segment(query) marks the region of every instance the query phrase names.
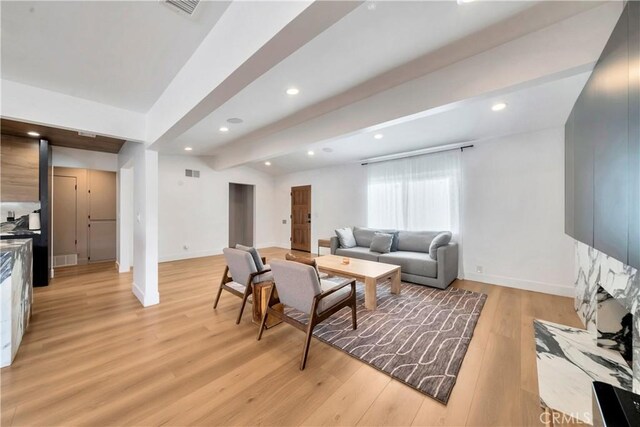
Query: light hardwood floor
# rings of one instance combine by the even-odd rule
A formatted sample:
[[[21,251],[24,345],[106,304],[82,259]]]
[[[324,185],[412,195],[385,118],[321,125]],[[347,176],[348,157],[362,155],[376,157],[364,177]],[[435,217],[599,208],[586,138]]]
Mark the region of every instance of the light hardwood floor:
[[[130,290],[131,274],[118,274],[112,265],[92,265],[58,270],[49,288],[36,288],[33,319],[13,366],[1,370],[1,425],[316,425],[494,425],[517,426],[540,425],[532,319],[538,318],[580,327],[571,299],[460,280],[453,285],[489,295],[447,407],[321,342],[313,340],[306,370],[300,373],[298,365],[304,334],[285,324],[266,331],[261,343],[256,341],[257,326],[250,322],[251,310],[247,308],[241,325],[234,325],[240,300],[224,292],[218,310],[212,311],[212,303],[224,265],[223,257],[219,256],[159,264],[161,305],[143,309]],[[269,258],[282,258],[287,251],[275,248],[260,251]]]

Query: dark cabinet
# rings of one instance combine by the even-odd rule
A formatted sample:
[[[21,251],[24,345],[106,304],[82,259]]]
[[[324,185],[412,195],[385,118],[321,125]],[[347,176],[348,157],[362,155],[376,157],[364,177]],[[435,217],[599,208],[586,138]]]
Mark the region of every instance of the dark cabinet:
[[[594,219],[594,149],[595,141],[593,136],[597,131],[597,125],[592,119],[595,114],[595,104],[592,100],[596,97],[595,86],[587,84],[578,99],[573,112],[573,126],[574,180],[573,188],[574,206],[574,232],[573,237],[593,247],[594,235],[593,225]]]
[[[629,128],[628,165],[629,179],[628,183],[629,201],[629,217],[628,250],[629,264],[640,269],[640,4],[633,1],[629,8],[629,36],[628,40],[629,54]]]
[[[640,268],[640,96],[638,71],[640,64],[640,37],[638,33],[640,25],[640,2],[628,2],[591,76],[577,100],[565,127],[565,233],[627,264]]]
[[[574,161],[575,141],[573,134],[575,111],[572,111],[565,126],[565,233],[571,236],[575,237],[575,225],[574,221],[575,217],[575,190],[574,192],[575,183],[574,179],[575,173]]]
[[[629,135],[628,130],[629,119],[628,108],[629,69],[628,52],[628,12],[622,14],[599,60],[591,82],[596,92],[592,101],[595,107],[593,121],[596,125],[594,137],[594,242],[593,247],[623,262],[627,262],[629,225],[628,218],[629,201],[628,182],[629,177],[628,158]]]

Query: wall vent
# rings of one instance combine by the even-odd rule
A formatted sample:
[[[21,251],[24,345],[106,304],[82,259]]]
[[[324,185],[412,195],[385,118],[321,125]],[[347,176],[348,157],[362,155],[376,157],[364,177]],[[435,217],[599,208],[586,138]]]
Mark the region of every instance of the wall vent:
[[[164,2],[169,6],[189,15],[192,15],[200,2],[200,0],[165,0]]]
[[[188,177],[199,178],[200,176],[200,171],[197,170],[185,169],[185,176]]]
[[[54,261],[54,267],[70,266],[79,264],[78,263],[77,254],[69,254],[65,255],[58,255],[54,256],[53,263]]]

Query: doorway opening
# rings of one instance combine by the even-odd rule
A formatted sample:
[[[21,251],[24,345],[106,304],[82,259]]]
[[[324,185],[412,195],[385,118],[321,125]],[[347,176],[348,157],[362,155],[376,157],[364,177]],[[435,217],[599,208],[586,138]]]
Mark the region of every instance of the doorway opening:
[[[291,249],[300,251],[311,252],[311,185],[291,187]]]
[[[229,247],[233,248],[238,244],[254,247],[254,185],[233,183],[229,183]]]

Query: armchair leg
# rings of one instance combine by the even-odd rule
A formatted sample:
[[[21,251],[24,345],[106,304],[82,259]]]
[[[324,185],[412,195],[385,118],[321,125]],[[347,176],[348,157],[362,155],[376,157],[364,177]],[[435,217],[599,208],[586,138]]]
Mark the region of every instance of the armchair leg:
[[[352,318],[352,329],[355,330],[357,329],[357,321],[356,310],[356,306],[355,302],[351,304]]]
[[[237,324],[239,324],[241,320],[244,309],[250,292],[252,288],[252,284],[248,284],[248,285],[243,296],[243,298],[242,302],[236,323]]]
[[[213,309],[216,309],[220,298],[223,290],[222,286],[220,286],[216,297],[214,302]]]
[[[301,360],[300,370],[304,370],[305,368],[308,354],[313,331],[314,327],[314,319],[310,317],[307,332]]]
[[[267,299],[267,306],[265,309],[263,317],[260,326],[257,339],[258,341],[261,340],[262,335],[266,326],[267,319],[273,291],[274,287],[273,285],[272,285],[269,291],[269,293]]]
[[[223,289],[222,285],[228,282],[228,274],[229,268],[230,267],[226,266],[225,267],[217,295],[214,302],[213,309],[216,309],[221,295],[223,290]]]

